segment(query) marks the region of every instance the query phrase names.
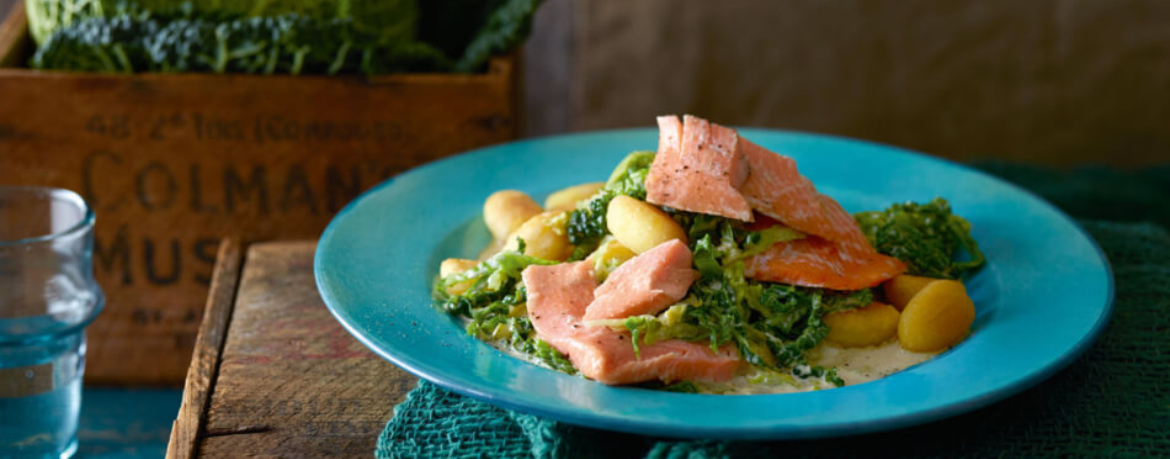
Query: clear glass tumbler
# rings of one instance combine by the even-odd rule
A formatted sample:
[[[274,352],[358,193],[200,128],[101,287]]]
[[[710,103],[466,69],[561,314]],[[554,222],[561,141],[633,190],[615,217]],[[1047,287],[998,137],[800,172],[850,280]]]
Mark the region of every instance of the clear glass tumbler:
[[[77,431],[86,348],[84,329],[103,307],[104,297],[93,277],[92,264],[94,213],[79,195],[68,190],[39,187],[0,187],[0,458],[72,457],[77,448]]]

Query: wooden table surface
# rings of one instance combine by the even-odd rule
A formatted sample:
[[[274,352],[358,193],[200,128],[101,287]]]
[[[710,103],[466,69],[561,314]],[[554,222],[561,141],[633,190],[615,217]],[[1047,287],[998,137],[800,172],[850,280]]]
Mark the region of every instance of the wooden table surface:
[[[330,314],[318,294],[312,272],[315,242],[278,242],[251,245],[240,266],[233,308],[219,308],[231,291],[233,247],[222,247],[204,325],[214,325],[217,319],[227,324],[218,361],[197,350],[188,379],[183,408],[171,440],[168,457],[236,457],[243,456],[278,457],[372,456],[377,438],[395,407],[418,380],[360,345]],[[198,346],[215,346],[215,334],[202,329]],[[183,420],[192,415],[199,421],[193,431]],[[194,449],[175,443],[192,442]],[[208,400],[200,401],[200,393],[209,394]]]

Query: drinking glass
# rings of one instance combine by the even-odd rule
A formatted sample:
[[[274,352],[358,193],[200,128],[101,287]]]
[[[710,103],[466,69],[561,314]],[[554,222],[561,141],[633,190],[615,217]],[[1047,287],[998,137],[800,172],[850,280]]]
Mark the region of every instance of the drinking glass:
[[[94,213],[79,195],[68,190],[40,187],[20,187],[0,186],[0,458],[68,458],[76,452],[78,420],[86,349],[85,328],[103,307],[104,297],[93,277],[92,262]]]

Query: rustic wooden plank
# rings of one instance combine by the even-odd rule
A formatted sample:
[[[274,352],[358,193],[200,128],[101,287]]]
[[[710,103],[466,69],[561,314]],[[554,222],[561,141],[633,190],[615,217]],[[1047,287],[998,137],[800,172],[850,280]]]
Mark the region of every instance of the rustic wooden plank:
[[[246,241],[317,238],[335,212],[352,198],[386,178],[418,164],[480,146],[506,141],[515,137],[512,58],[494,59],[486,73],[473,75],[390,75],[371,78],[182,74],[104,75],[0,69],[0,149],[4,156],[0,184],[34,184],[79,190],[98,214],[95,238],[95,275],[107,293],[107,308],[88,331],[91,345],[86,377],[90,383],[179,384],[186,373],[218,244],[224,236],[238,235]]]
[[[186,459],[195,457],[202,428],[206,417],[211,395],[214,389],[217,371],[236,296],[241,264],[240,244],[237,240],[230,238],[222,241],[218,249],[216,267],[213,273],[211,287],[187,376],[181,406],[173,425],[166,457],[170,459]]]
[[[3,8],[0,8],[0,19],[4,19],[0,24],[0,67],[12,67],[20,65],[25,58],[28,45],[27,23],[22,0],[13,5],[6,18],[3,15]]]
[[[302,241],[255,244],[249,248],[206,424],[206,434],[200,440],[200,457],[369,457],[374,450],[375,440],[394,409],[417,380],[369,351],[348,334],[326,309],[316,290],[312,272],[315,244]]]

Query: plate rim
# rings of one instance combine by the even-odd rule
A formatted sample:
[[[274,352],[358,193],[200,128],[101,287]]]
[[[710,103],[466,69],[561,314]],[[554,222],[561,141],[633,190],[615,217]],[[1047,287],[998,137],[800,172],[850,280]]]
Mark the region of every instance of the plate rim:
[[[1004,179],[952,160],[874,141],[820,133],[756,127],[734,127],[742,132],[770,133],[803,138],[809,140],[852,143],[912,157],[917,161],[938,163],[986,178],[1031,198],[1058,216],[1061,223],[1070,227],[1091,246],[1105,274],[1105,301],[1096,320],[1086,333],[1064,353],[1017,381],[996,387],[980,396],[910,412],[881,417],[881,423],[863,420],[798,429],[769,427],[735,426],[674,431],[666,429],[652,422],[601,415],[594,412],[563,412],[520,398],[508,398],[461,384],[458,380],[432,375],[377,345],[339,311],[340,305],[323,283],[325,269],[320,262],[329,239],[343,218],[366,200],[402,177],[439,167],[466,156],[551,140],[581,140],[599,136],[651,132],[656,129],[643,127],[586,131],[528,138],[481,147],[454,154],[407,170],[372,187],[345,205],[332,219],[318,240],[313,259],[314,282],[323,302],[333,317],[362,345],[421,380],[426,380],[447,390],[503,408],[524,412],[571,424],[606,430],[615,430],[675,438],[706,438],[736,440],[812,439],[849,436],[897,429],[924,424],[973,411],[1013,396],[1046,380],[1078,359],[1099,340],[1112,318],[1116,299],[1116,283],[1112,266],[1103,249],[1087,230],[1061,209],[1034,192]],[[668,394],[680,397],[742,397],[735,395],[692,394]]]

